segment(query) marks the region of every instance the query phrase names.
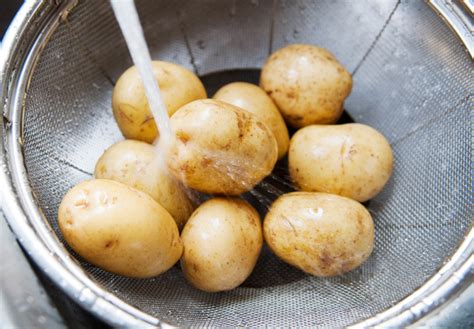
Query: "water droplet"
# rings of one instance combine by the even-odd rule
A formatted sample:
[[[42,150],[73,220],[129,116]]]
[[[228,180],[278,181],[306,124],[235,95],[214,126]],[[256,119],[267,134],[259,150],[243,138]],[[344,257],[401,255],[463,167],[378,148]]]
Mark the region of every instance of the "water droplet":
[[[294,31],[293,29],[293,38],[296,38],[294,39],[298,38],[299,32],[296,28]]]
[[[46,317],[41,315],[41,316],[38,317],[38,321],[41,325],[42,324],[46,323],[46,319],[47,321]]]

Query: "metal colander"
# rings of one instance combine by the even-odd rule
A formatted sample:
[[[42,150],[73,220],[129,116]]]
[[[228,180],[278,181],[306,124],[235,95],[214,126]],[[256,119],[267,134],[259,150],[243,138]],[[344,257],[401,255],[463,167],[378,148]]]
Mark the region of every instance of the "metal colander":
[[[66,292],[84,307],[113,325],[142,327],[168,324],[178,326],[298,326],[338,327],[358,323],[365,326],[381,324],[399,326],[411,323],[431,311],[472,279],[473,249],[473,163],[472,60],[460,41],[427,3],[420,1],[256,1],[136,1],[152,57],[181,64],[201,75],[209,92],[234,78],[257,83],[258,71],[269,53],[290,43],[309,43],[327,48],[353,73],[354,87],[344,109],[354,120],[377,128],[390,140],[395,154],[394,174],[382,193],[367,204],[376,224],[376,242],[374,254],[359,268],[343,276],[331,278],[311,277],[281,262],[265,247],[253,275],[237,290],[211,294],[198,291],[186,283],[178,265],[159,277],[148,279],[132,279],[110,274],[83,261],[67,248],[57,226],[57,209],[62,197],[74,184],[90,178],[96,161],[107,147],[123,138],[114,120],[111,109],[111,92],[117,77],[132,64],[125,44],[108,1],[37,1],[26,2],[4,41],[2,68],[1,182],[3,210],[21,243],[43,270]],[[472,43],[472,29],[462,23],[462,10],[452,1],[431,1],[432,6],[447,16],[458,15],[452,24],[466,44]]]

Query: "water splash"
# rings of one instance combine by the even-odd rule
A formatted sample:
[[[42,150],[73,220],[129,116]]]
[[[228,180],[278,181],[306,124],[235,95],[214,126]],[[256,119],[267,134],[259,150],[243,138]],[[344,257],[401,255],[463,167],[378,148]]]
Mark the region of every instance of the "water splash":
[[[168,172],[165,158],[166,150],[175,137],[171,127],[167,110],[162,97],[159,86],[153,72],[152,62],[135,5],[133,0],[111,0],[111,4],[133,61],[140,74],[148,101],[150,109],[159,130],[160,136],[156,144],[157,156],[157,165],[163,168]],[[251,160],[228,152],[211,150],[198,147],[198,154],[203,158],[212,159],[212,165],[218,174],[234,181],[247,189],[252,196],[268,209],[275,198],[279,196],[288,190],[293,190],[293,186],[287,173],[277,165],[274,170],[277,174],[271,174],[256,187],[250,186],[248,182],[252,180],[253,170],[248,170],[256,167]],[[190,189],[184,189],[192,201],[202,200],[203,196]],[[233,1],[229,14],[232,18],[236,13],[236,1]],[[206,43],[200,39],[197,44],[200,49],[206,49]],[[252,5],[258,5],[258,1],[253,1]],[[295,30],[294,34],[296,35],[300,32]],[[185,182],[184,177],[180,180]]]

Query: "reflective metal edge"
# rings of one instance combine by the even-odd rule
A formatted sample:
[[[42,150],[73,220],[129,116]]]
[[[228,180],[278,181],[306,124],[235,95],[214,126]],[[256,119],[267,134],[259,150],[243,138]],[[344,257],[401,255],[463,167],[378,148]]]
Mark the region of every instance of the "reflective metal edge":
[[[50,1],[27,1],[21,8],[7,32],[2,47],[2,57],[0,58],[1,94],[3,112],[0,128],[0,187],[0,205],[6,216],[8,222],[19,241],[44,273],[50,277],[65,292],[82,306],[113,326],[132,328],[156,327],[160,324],[157,319],[125,303],[100,287],[87,276],[55,237],[36,206],[28,182],[21,149],[21,123],[24,98],[29,79],[35,63],[47,40],[67,12],[73,8],[77,1],[65,1],[58,3]],[[38,25],[40,19],[43,27],[38,34],[31,35],[32,25]],[[29,49],[20,49],[25,46]],[[25,36],[30,37],[25,41]]]
[[[471,228],[469,232],[460,246],[454,254],[437,273],[428,280],[418,289],[410,295],[395,305],[371,318],[360,322],[349,328],[363,328],[379,326],[386,327],[404,327],[411,324],[434,311],[455,294],[467,286],[470,280],[474,275],[474,228]]]
[[[51,228],[47,226],[35,203],[29,187],[22,156],[20,143],[17,137],[21,136],[21,117],[23,98],[28,79],[43,45],[36,43],[30,50],[21,52],[22,38],[40,16],[45,21],[44,12],[50,12],[48,29],[41,32],[43,42],[47,40],[47,36],[53,32],[63,14],[74,6],[75,1],[65,1],[57,5],[51,1],[32,0],[25,3],[15,18],[4,39],[0,60],[1,94],[3,114],[0,127],[0,204],[10,225],[20,242],[41,269],[72,298],[78,301],[82,306],[112,325],[120,327],[169,326],[121,301],[113,295],[105,291],[87,277],[76,263],[72,260],[56,238],[51,233]],[[472,228],[460,247],[445,266],[419,289],[411,295],[392,307],[374,317],[354,325],[354,328],[376,326],[402,326],[412,323],[436,308],[463,286],[463,281],[472,274],[474,263],[473,249],[474,231]],[[28,198],[20,200],[17,195],[16,185]],[[6,144],[13,150],[12,154],[6,152],[5,148]],[[429,0],[433,7],[441,1]],[[472,45],[465,44],[472,56]],[[28,53],[26,61],[24,56],[17,55]],[[21,66],[21,73],[15,72]]]
[[[459,37],[466,48],[472,59],[474,59],[474,29],[473,25],[474,17],[467,7],[459,1],[447,0],[428,0],[428,4],[430,5],[455,33]]]

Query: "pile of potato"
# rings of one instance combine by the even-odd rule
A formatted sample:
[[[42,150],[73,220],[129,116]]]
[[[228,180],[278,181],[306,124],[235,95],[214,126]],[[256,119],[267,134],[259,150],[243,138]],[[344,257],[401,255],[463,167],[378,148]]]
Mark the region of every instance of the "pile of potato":
[[[91,263],[108,271],[130,277],[143,278],[155,276],[169,269],[179,260],[186,279],[196,288],[210,292],[230,290],[240,285],[252,273],[264,241],[279,258],[303,271],[316,276],[334,276],[353,270],[370,256],[374,243],[374,225],[370,214],[360,202],[368,200],[381,191],[391,175],[393,158],[391,148],[386,139],[373,128],[360,124],[333,125],[343,112],[343,103],[352,88],[352,77],[329,51],[313,46],[297,44],[280,49],[269,57],[261,72],[260,86],[242,82],[231,83],[223,87],[209,100],[199,77],[179,65],[159,61],[153,62],[153,69],[169,113],[175,139],[158,153],[156,146],[150,144],[159,138],[155,122],[151,114],[138,71],[133,66],[121,76],[114,89],[112,103],[115,118],[126,139],[108,148],[95,165],[95,179],[81,183],[71,189],[62,200],[58,213],[59,226],[64,237],[75,252]],[[287,153],[290,177],[298,191],[281,195],[270,207],[262,224],[258,212],[238,195],[250,190],[272,171],[278,159],[282,159]],[[207,201],[197,206],[192,196],[193,190],[213,196]],[[299,130],[290,138],[286,123]]]

